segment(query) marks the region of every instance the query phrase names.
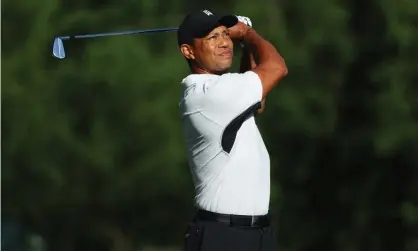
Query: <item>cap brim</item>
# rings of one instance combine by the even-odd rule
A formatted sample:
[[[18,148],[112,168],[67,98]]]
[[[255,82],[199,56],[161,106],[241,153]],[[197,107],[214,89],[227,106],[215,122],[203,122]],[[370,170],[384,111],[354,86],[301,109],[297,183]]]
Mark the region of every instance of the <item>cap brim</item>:
[[[217,18],[217,17],[212,19],[210,22],[205,24],[205,28],[202,27],[201,33],[200,31],[199,34],[195,34],[194,36],[198,38],[204,37],[208,34],[214,29],[219,26],[222,25],[226,26],[228,28],[235,26],[238,22],[238,18],[234,15],[224,15]]]
[[[228,28],[235,26],[238,22],[238,18],[234,15],[224,15],[226,16],[222,16],[218,21],[220,24],[224,25]]]

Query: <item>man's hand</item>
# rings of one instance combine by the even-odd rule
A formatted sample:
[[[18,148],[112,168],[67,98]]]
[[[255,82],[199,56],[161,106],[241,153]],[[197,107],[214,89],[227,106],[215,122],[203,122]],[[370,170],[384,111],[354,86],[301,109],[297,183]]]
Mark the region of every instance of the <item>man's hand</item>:
[[[238,21],[238,23],[234,26],[230,28],[229,29],[231,39],[240,40],[242,40],[248,31],[250,27],[248,26],[244,23],[240,21]]]
[[[237,40],[243,40],[244,37],[247,32],[252,26],[252,22],[250,19],[250,18],[243,16],[236,16],[238,19],[238,23],[234,26],[229,29],[231,38]]]
[[[252,22],[250,18],[243,16],[237,16],[238,20],[239,21],[245,24],[250,27],[252,27]]]

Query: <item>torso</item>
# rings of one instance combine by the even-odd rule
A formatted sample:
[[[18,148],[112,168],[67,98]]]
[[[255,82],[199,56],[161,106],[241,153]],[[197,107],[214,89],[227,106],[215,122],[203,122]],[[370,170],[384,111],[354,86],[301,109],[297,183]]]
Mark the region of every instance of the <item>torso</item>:
[[[183,83],[183,96],[180,105],[182,119],[188,154],[188,158],[196,191],[195,203],[198,208],[214,212],[228,214],[255,215],[262,215],[267,213],[269,208],[270,186],[270,162],[269,155],[253,115],[255,110],[248,107],[246,117],[236,120],[226,121],[216,114],[229,111],[227,106],[220,109],[212,109],[210,100],[205,97],[207,89],[211,88],[210,83],[215,82],[219,75],[191,75]],[[242,117],[242,112],[235,117]],[[234,121],[234,126],[227,126]]]

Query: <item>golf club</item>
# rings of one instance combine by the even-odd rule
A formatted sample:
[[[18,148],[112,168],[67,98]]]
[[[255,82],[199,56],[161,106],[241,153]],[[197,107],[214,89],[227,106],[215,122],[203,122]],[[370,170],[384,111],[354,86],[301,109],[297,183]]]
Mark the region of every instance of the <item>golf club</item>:
[[[75,39],[88,38],[100,37],[109,36],[121,35],[138,34],[149,33],[162,32],[173,31],[178,30],[178,27],[169,27],[167,28],[159,28],[153,29],[135,30],[130,31],[114,32],[105,33],[89,34],[81,35],[63,36],[59,36],[54,39],[53,48],[53,56],[60,59],[64,59],[66,56],[64,47],[63,42],[63,40]]]

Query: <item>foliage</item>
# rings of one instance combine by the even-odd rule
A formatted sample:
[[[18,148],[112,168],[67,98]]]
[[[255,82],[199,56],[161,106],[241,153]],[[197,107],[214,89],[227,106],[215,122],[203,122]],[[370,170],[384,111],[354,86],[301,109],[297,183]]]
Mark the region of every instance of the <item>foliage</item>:
[[[49,0],[16,2],[5,0],[3,4],[2,49],[2,173],[3,197],[2,218],[15,222],[29,232],[41,235],[50,250],[132,250],[151,245],[166,246],[181,246],[187,221],[193,216],[193,191],[183,142],[178,109],[180,80],[188,74],[187,66],[177,47],[175,33],[166,33],[66,41],[67,59],[59,61],[50,55],[54,36],[61,35],[174,26],[179,24],[185,13],[199,6],[196,1],[67,1]],[[418,100],[415,96],[418,91],[418,33],[416,29],[418,2],[410,0],[400,1],[337,1],[333,0],[307,1],[239,1],[214,1],[203,7],[249,16],[260,33],[275,44],[286,60],[290,74],[267,99],[266,110],[258,122],[271,155],[273,182],[271,202],[281,250],[401,250],[410,251],[418,249]]]

